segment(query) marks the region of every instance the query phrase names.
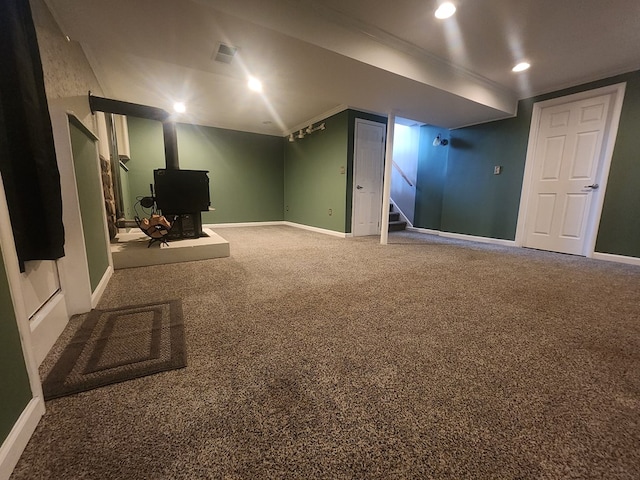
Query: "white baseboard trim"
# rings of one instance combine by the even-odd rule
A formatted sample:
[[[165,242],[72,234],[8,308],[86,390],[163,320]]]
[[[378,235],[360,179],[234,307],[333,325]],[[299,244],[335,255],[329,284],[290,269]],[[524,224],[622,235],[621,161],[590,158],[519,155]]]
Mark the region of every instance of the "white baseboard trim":
[[[114,270],[112,265],[109,265],[104,274],[102,278],[94,291],[91,296],[91,307],[94,308],[96,307],[104,292],[108,284],[108,283],[112,276]]]
[[[27,444],[45,411],[45,406],[42,397],[35,397],[30,400],[0,448],[0,480],[8,480]]]
[[[36,365],[40,365],[68,323],[69,317],[66,305],[65,295],[60,292],[58,292],[35,314],[29,322],[31,345]]]
[[[594,252],[591,258],[599,260],[628,264],[633,265],[640,266],[640,258],[634,257],[625,256],[613,254],[603,253]]]
[[[440,231],[422,228],[410,226],[407,226],[406,230],[419,233],[428,234],[439,236],[441,232]]]
[[[440,236],[442,237],[476,242],[490,244],[506,246],[517,246],[515,241],[509,240],[499,239],[462,234],[427,229],[415,227],[407,227],[407,231],[413,231],[418,233],[422,233]]]
[[[203,228],[208,228],[214,230],[220,228],[244,227],[267,226],[288,226],[302,229],[333,236],[344,238],[350,235],[342,232],[338,232],[330,230],[287,221],[272,221],[268,222],[256,222],[234,223],[210,224],[203,225]]]
[[[287,223],[283,221],[268,221],[266,222],[252,222],[230,223],[208,224],[201,225],[204,228],[208,228],[215,231],[215,229],[222,228],[246,227],[265,226],[274,226],[283,225]]]
[[[337,237],[342,238],[346,238],[347,234],[343,232],[339,232],[331,230],[296,223],[284,221],[283,224],[289,226],[310,231]]]
[[[463,234],[454,233],[446,232],[440,232],[440,236],[444,237],[449,238],[472,241],[480,243],[484,243],[497,245],[508,246],[517,246],[514,240],[495,239],[495,238],[475,236]]]

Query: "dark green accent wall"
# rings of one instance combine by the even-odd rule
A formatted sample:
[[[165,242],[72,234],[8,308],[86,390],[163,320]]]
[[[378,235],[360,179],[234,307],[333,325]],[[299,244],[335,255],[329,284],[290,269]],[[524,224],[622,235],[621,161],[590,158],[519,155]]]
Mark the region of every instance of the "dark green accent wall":
[[[285,149],[284,178],[284,217],[286,221],[345,233],[345,220],[346,216],[345,199],[347,188],[347,155],[349,114],[346,110],[324,120],[326,130],[318,131],[294,142],[286,142]]]
[[[416,227],[435,230],[441,230],[444,182],[446,177],[448,152],[449,147],[439,146],[433,146],[433,139],[440,134],[443,138],[448,139],[448,130],[428,125],[423,125],[420,129],[416,186],[416,194],[413,224]]]
[[[514,240],[523,178],[530,124],[534,103],[622,82],[627,83],[619,129],[613,156],[596,247],[597,252],[640,257],[640,221],[636,220],[640,207],[640,160],[640,134],[640,72],[633,72],[519,101],[517,117],[450,131],[446,174],[443,184],[442,210],[440,230],[450,232],[509,240]],[[416,208],[422,208],[430,202],[421,191],[419,181]],[[492,175],[495,164],[503,167],[502,175]]]
[[[70,133],[74,165],[83,229],[90,278],[91,290],[94,292],[109,266],[109,259],[108,254],[109,248],[104,229],[104,201],[101,188],[101,173],[97,159],[96,143],[71,121],[70,126]]]
[[[624,101],[622,109],[619,128],[614,150],[603,209],[595,250],[599,252],[636,257],[640,257],[640,71],[635,74],[623,77],[627,82]]]
[[[280,137],[270,136],[209,127],[179,124],[177,130],[179,163],[181,169],[209,170],[211,203],[215,211],[202,213],[203,223],[227,223],[277,221],[283,220],[283,186],[284,140]],[[137,197],[149,195],[154,169],[165,168],[164,146],[161,123],[154,121],[130,117],[128,121],[131,159],[127,164],[128,169],[127,180],[131,201],[135,202]],[[138,213],[142,215],[142,209],[138,206]]]
[[[518,117],[451,131],[446,174],[443,191],[441,230],[449,232],[501,239],[514,240],[526,154],[531,112],[531,108],[523,109],[520,103]],[[501,175],[493,175],[494,166],[502,166]]]
[[[0,253],[0,407],[0,446],[4,442],[14,425],[32,397],[31,388],[22,350],[22,346],[11,297],[1,250]]]

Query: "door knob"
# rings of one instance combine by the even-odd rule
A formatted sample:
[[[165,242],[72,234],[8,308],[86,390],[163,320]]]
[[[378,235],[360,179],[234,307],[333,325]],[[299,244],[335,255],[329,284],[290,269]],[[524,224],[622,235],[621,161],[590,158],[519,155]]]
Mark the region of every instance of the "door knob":
[[[356,188],[358,189],[362,189],[365,187],[360,186],[362,185],[357,185]]]
[[[589,185],[583,187],[585,188],[589,188],[595,190],[599,188],[599,184],[596,183]]]

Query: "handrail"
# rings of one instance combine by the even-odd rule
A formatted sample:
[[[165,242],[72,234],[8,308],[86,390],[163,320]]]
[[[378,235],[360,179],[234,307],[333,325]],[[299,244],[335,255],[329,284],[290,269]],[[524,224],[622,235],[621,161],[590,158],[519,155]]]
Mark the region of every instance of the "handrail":
[[[402,170],[399,166],[395,161],[392,161],[393,166],[396,168],[402,177],[408,184],[411,187],[413,187],[413,185],[409,178],[407,176]]]

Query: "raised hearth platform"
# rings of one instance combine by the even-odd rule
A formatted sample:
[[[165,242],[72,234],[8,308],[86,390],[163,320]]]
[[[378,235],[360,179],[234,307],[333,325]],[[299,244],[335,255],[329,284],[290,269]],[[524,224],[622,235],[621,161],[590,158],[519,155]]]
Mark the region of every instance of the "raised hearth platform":
[[[116,243],[111,243],[111,250],[115,269],[175,263],[225,257],[230,257],[229,242],[211,230],[203,227],[203,233],[208,236],[195,239],[172,240],[167,245],[156,242],[148,248],[149,237],[138,230],[127,233],[119,233],[116,238]]]

